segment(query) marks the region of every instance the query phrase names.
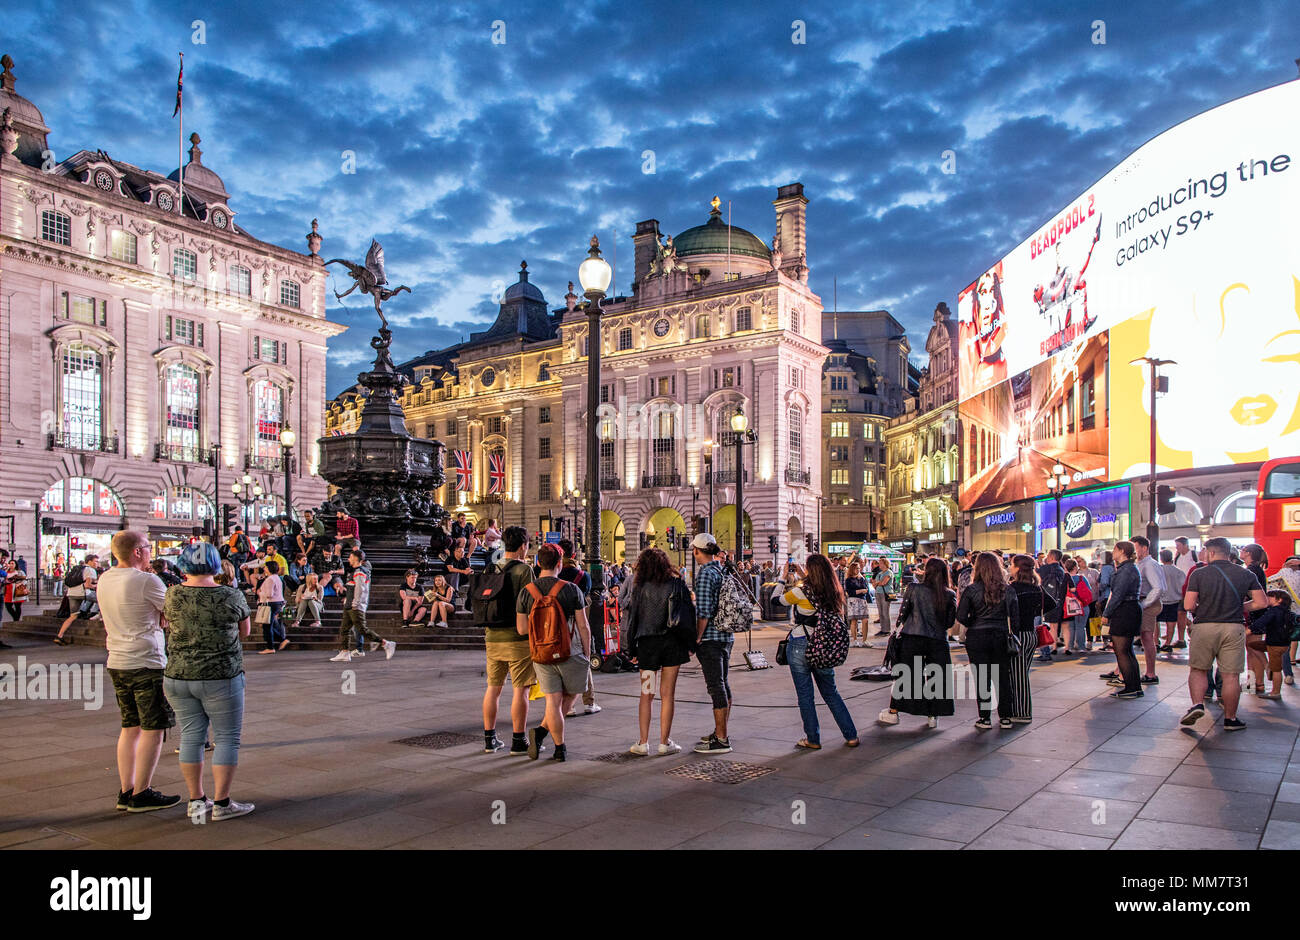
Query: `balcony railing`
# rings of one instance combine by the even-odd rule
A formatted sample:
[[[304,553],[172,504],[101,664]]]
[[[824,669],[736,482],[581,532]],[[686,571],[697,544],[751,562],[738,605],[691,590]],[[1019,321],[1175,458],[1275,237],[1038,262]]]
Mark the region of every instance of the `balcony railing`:
[[[251,454],[245,454],[244,470],[259,470],[267,472],[283,472],[283,459],[281,455],[271,456],[259,456]]]
[[[715,485],[731,485],[736,483],[737,478],[735,470],[723,470],[719,471],[710,471],[705,474],[705,486],[711,482]],[[747,468],[744,472],[744,482],[749,483],[750,479]]]
[[[793,467],[787,467],[785,471],[785,482],[789,484],[810,485],[811,479],[810,471],[806,469],[801,470]]]
[[[675,472],[667,474],[642,475],[641,488],[677,487],[682,485],[681,480],[681,476],[679,472]]]
[[[197,446],[160,442],[155,442],[154,460],[205,464],[211,466],[215,461],[215,449]]]
[[[119,437],[115,434],[110,437],[95,434],[71,433],[58,431],[47,434],[47,449],[60,449],[111,453],[115,454],[119,452]]]
[[[600,479],[600,489],[604,492],[617,491],[622,489],[622,482],[620,478],[616,476],[602,476]]]

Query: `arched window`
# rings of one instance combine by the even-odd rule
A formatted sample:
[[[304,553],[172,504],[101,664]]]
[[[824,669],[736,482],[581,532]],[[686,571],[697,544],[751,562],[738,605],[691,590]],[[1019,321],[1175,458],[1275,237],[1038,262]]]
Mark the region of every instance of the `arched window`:
[[[792,406],[788,412],[788,468],[793,471],[803,471],[803,411],[797,406]]]
[[[1246,524],[1255,522],[1256,504],[1256,494],[1254,490],[1242,490],[1231,495],[1222,501],[1215,511],[1214,524]]]
[[[549,381],[551,377],[550,372],[550,362],[543,360],[538,367],[538,371],[537,382],[544,382]]]
[[[92,478],[74,477],[64,481],[58,481],[47,490],[41,499],[40,508],[42,512],[61,513],[74,513],[92,515],[122,516],[121,502],[113,490],[101,481]]]
[[[172,460],[195,462],[200,461],[200,377],[197,369],[185,363],[175,363],[165,368],[163,386],[165,417],[165,433],[164,438],[165,456]]]
[[[283,426],[284,410],[284,390],[274,382],[268,379],[256,381],[253,388],[254,411],[253,460],[255,465],[264,469],[280,469],[281,449],[279,436]]]
[[[81,343],[72,343],[64,348],[61,359],[61,446],[86,450],[100,450],[103,442],[103,358],[96,349]]]

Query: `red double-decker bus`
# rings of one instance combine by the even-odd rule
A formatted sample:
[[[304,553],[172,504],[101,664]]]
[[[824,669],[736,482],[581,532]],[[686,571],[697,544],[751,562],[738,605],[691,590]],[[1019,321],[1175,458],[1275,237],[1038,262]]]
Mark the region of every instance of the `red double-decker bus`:
[[[1254,531],[1254,540],[1264,548],[1268,556],[1267,574],[1275,573],[1287,556],[1300,555],[1300,456],[1270,459],[1259,469]]]

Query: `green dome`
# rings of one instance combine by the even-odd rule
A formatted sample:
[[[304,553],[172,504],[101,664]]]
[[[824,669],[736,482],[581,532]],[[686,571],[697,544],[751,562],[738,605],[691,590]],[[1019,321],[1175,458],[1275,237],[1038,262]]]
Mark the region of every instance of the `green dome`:
[[[677,257],[705,254],[727,254],[730,237],[730,253],[746,255],[766,260],[771,256],[770,250],[761,239],[745,229],[732,225],[729,232],[728,227],[722,219],[720,210],[714,208],[707,223],[687,229],[675,237],[674,244]]]

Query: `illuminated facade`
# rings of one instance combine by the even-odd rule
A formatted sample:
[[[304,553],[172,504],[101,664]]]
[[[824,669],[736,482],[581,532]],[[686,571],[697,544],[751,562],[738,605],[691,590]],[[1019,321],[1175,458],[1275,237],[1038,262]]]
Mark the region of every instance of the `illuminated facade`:
[[[296,506],[315,506],[326,493],[316,473],[316,440],[323,432],[326,340],[344,329],[325,320],[324,277],[314,225],[307,255],[259,241],[237,226],[222,179],[204,165],[197,135],[192,135],[181,210],[179,171],[165,177],[91,150],[82,150],[46,168],[49,132],[38,109],[14,91],[14,76],[6,67],[0,90],[5,125],[0,133],[0,331],[6,354],[0,361],[0,515],[15,514],[13,541],[30,558],[34,552],[34,509],[70,531],[65,538],[42,537],[43,556],[54,550],[102,550],[112,532],[125,522],[167,544],[213,516],[216,503],[236,503],[229,485],[247,471],[265,490],[259,512],[282,511],[284,476],[279,434],[286,425],[294,429],[293,493]],[[221,492],[214,501],[214,470],[219,462]]]

